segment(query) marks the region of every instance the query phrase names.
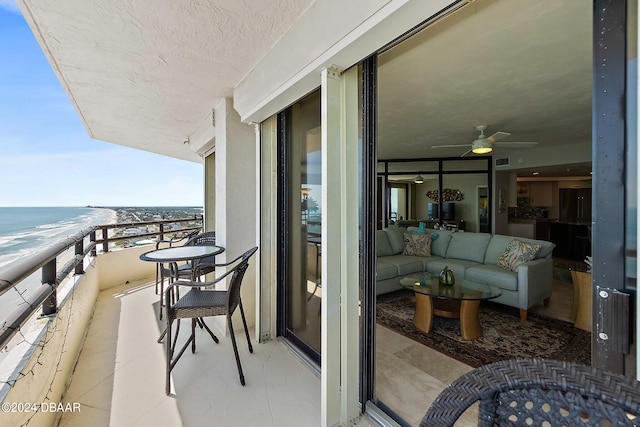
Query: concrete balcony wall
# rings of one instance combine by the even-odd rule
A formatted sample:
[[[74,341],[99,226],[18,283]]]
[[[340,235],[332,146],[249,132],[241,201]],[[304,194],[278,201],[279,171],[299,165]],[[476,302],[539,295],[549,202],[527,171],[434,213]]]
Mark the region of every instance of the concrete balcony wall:
[[[139,257],[143,253],[156,249],[153,245],[136,247],[118,250],[102,254],[98,257],[99,261],[96,266],[98,273],[98,279],[100,290],[103,290],[129,282],[139,281],[144,279],[155,280],[156,263],[141,261]]]
[[[86,267],[85,274],[63,281],[59,289],[58,298],[59,309],[56,316],[36,318],[23,327],[20,332],[24,338],[23,342],[17,345],[3,361],[0,370],[2,374],[9,372],[12,378],[17,378],[13,387],[6,386],[2,389],[4,397],[3,403],[33,403],[39,411],[3,412],[0,417],[0,426],[14,426],[23,425],[51,427],[63,413],[52,410],[50,404],[59,404],[68,385],[95,309],[95,305],[98,293],[102,290],[138,280],[145,279],[152,282],[155,278],[155,264],[138,260],[140,254],[153,249],[152,245],[101,254]]]
[[[99,290],[99,283],[95,260],[92,264],[88,266],[84,275],[76,277],[61,285],[66,288],[67,294],[64,298],[58,298],[59,310],[56,316],[39,318],[28,325],[22,332],[25,336],[25,341],[16,347],[4,362],[15,367],[14,375],[18,378],[5,397],[2,403],[34,403],[40,410],[36,412],[3,412],[0,424],[8,426],[26,425],[27,421],[29,426],[52,426],[61,413],[49,410],[48,403],[57,404],[62,401],[62,397],[79,354],[88,325],[93,314],[95,303]]]

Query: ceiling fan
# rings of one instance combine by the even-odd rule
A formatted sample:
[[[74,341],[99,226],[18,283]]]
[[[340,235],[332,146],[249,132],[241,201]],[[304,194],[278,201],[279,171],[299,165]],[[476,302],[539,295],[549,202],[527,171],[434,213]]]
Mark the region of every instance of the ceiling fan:
[[[446,145],[436,145],[431,147],[434,148],[470,147],[472,147],[460,157],[463,157],[470,152],[477,154],[489,154],[493,149],[494,144],[501,147],[513,147],[524,148],[537,146],[538,142],[519,142],[509,141],[497,142],[502,139],[511,135],[510,133],[504,132],[497,132],[487,138],[483,131],[487,129],[487,125],[480,125],[475,127],[480,133],[477,139],[470,144]]]

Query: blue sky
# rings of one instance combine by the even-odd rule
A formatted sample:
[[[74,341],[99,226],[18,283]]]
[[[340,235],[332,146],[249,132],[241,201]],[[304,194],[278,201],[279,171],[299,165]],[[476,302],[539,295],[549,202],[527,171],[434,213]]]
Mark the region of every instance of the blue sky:
[[[203,206],[203,165],[175,159],[96,140],[90,138],[19,10],[13,0],[0,0],[0,206],[82,206],[86,205],[107,206]]]

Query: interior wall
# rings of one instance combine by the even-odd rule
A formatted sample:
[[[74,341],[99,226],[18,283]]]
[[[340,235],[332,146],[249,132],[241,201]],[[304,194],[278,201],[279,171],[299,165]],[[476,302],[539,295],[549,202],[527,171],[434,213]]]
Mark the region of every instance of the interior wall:
[[[456,221],[464,220],[466,224],[466,230],[475,232],[477,224],[476,199],[476,189],[478,185],[487,185],[486,174],[465,174],[463,175],[445,175],[443,179],[443,188],[459,190],[463,195],[463,200],[455,202]],[[438,190],[438,180],[432,181],[426,181],[422,184],[416,184],[416,213],[419,220],[428,219],[427,208],[428,210],[428,203],[437,203],[429,198],[426,193],[434,190]]]

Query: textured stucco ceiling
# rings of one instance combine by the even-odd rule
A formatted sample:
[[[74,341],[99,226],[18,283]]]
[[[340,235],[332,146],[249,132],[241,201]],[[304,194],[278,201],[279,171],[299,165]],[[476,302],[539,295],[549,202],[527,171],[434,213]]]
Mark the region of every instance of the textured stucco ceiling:
[[[251,1],[247,0],[175,0],[164,2],[145,0],[17,0],[21,8],[92,137],[99,139],[198,162],[201,158],[183,143],[206,118],[221,97],[233,96],[233,90],[314,0]],[[590,2],[575,0],[535,2],[528,0],[477,0],[379,57],[379,158],[460,156],[464,148],[433,150],[430,145],[466,144],[477,137],[476,125],[488,125],[487,136],[498,130],[512,133],[508,141],[538,141],[541,148],[575,144],[589,145],[591,140],[592,23]],[[503,148],[493,151],[498,156],[511,151]],[[518,150],[525,157],[528,150]]]
[[[19,5],[90,134],[94,138],[194,161],[201,159],[182,144],[204,119],[222,97],[231,96],[233,89],[309,5],[313,0],[252,1],[248,0],[179,0],[163,1],[141,0],[18,0]]]
[[[592,36],[592,11],[590,2],[570,0],[536,2],[528,0],[479,0],[380,56],[379,67],[379,158],[389,158],[460,156],[467,148],[431,149],[432,145],[469,144],[478,136],[477,125],[488,125],[487,136],[499,130],[512,133],[505,141],[538,141],[539,148],[572,144],[591,144]],[[498,155],[514,150],[501,147],[491,154]],[[526,150],[518,148],[517,152],[526,157]]]

